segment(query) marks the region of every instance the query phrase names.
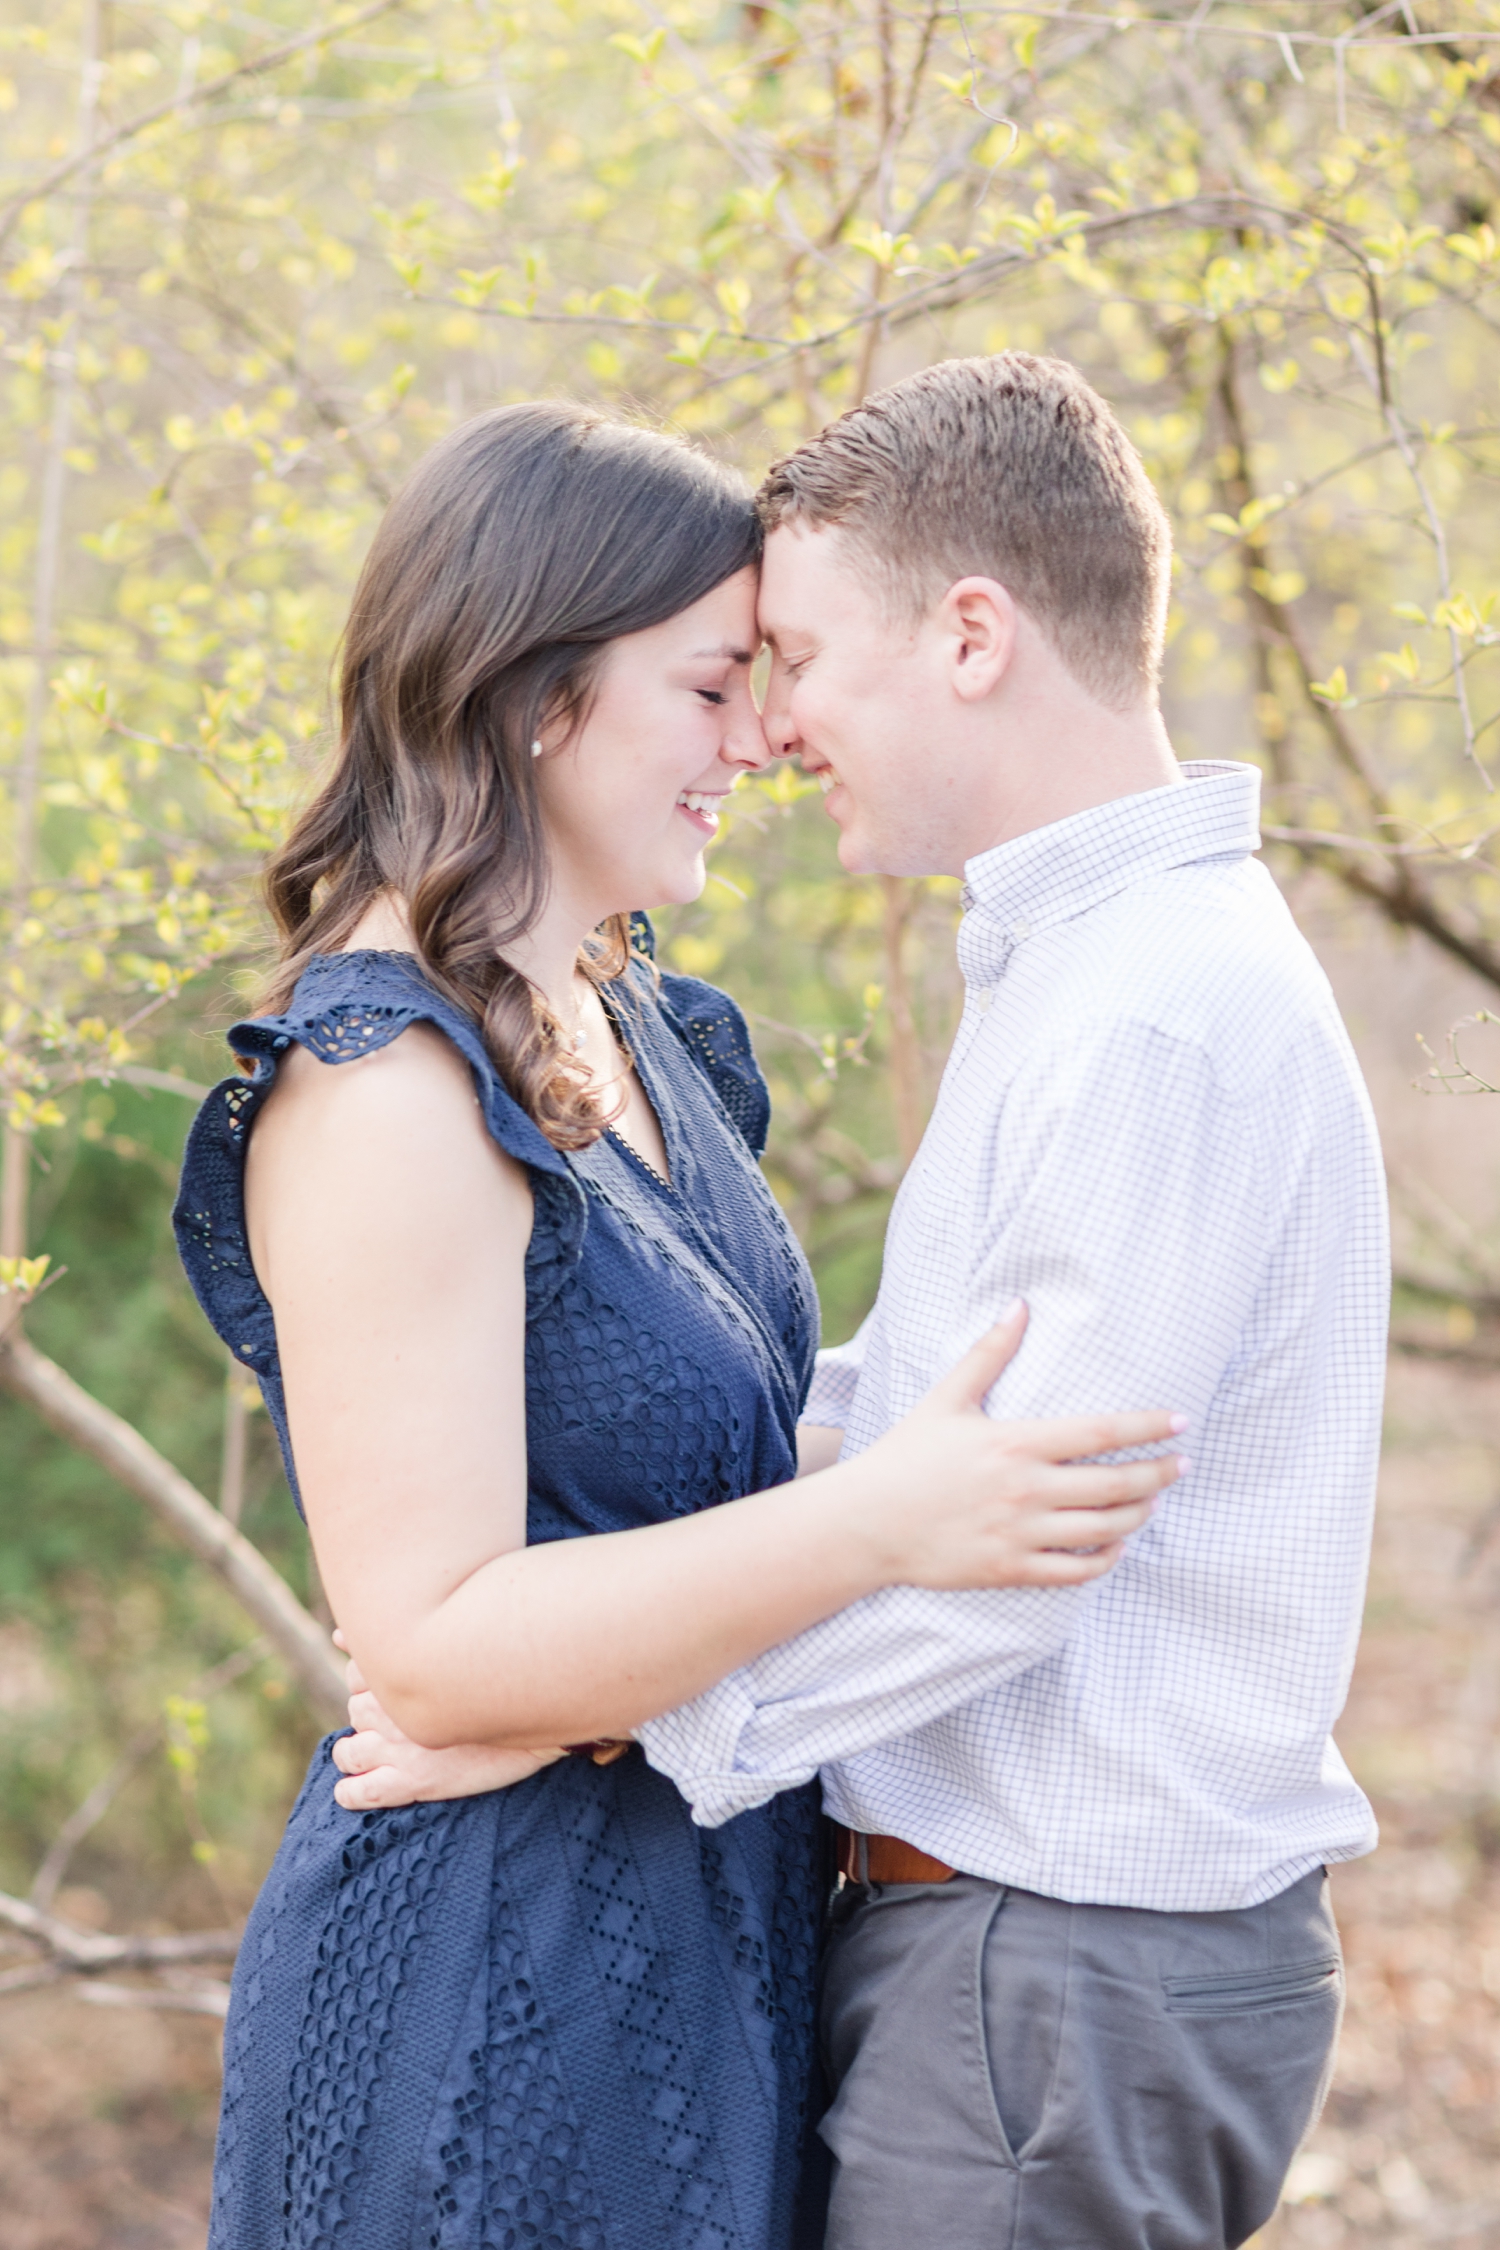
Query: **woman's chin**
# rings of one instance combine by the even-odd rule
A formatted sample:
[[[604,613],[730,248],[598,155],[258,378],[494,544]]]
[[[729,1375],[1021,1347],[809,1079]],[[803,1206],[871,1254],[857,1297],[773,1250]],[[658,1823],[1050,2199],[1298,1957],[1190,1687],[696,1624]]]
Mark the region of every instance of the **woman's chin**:
[[[635,894],[637,905],[647,912],[672,906],[691,904],[701,896],[707,882],[707,871],[701,851],[689,864],[672,869],[657,868],[651,880],[642,884]]]
[[[657,902],[662,906],[692,903],[701,896],[707,882],[707,870],[701,850],[692,861],[674,873],[668,886],[662,888]]]

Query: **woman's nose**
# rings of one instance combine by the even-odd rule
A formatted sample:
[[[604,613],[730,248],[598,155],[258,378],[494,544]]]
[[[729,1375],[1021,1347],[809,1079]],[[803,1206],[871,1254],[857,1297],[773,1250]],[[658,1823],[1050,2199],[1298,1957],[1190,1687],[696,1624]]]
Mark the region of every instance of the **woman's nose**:
[[[744,713],[737,712],[732,723],[726,730],[720,753],[724,761],[747,770],[760,770],[770,763],[774,751],[752,702]]]

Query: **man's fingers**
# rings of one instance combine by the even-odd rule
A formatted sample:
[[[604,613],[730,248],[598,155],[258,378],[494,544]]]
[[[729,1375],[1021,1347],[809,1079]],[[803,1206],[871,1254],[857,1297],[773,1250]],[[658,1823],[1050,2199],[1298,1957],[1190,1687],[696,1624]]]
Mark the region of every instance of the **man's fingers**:
[[[934,1386],[923,1402],[925,1409],[952,1412],[967,1407],[977,1409],[997,1378],[1016,1353],[1025,1331],[1029,1314],[1023,1300],[1017,1299],[1003,1311],[996,1323],[966,1352],[949,1374]]]

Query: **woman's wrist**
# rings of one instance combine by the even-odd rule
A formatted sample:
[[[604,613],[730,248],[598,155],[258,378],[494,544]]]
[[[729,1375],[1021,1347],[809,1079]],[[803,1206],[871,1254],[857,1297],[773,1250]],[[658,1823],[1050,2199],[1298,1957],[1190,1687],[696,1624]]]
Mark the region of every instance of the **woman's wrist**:
[[[888,1470],[877,1446],[854,1458],[817,1471],[799,1480],[795,1489],[800,1510],[805,1511],[809,1503],[820,1512],[831,1590],[837,1597],[832,1606],[840,1608],[906,1579],[906,1559],[887,1530]],[[806,1514],[802,1514],[799,1538],[805,1537]]]

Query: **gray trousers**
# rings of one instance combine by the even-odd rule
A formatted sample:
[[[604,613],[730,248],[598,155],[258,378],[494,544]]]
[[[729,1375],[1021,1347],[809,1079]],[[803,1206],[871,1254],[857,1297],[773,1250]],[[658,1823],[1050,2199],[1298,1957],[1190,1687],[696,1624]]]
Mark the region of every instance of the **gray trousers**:
[[[960,1875],[948,1884],[857,1888],[831,1943],[821,2015],[825,2058],[835,2099],[820,2129],[836,2160],[826,2250],[1233,2250],[1272,2216],[1290,2160],[1318,2115],[1327,2088],[1342,2007],[1344,1973],[1322,1870],[1255,1908],[1197,1915],[1071,1904]]]

